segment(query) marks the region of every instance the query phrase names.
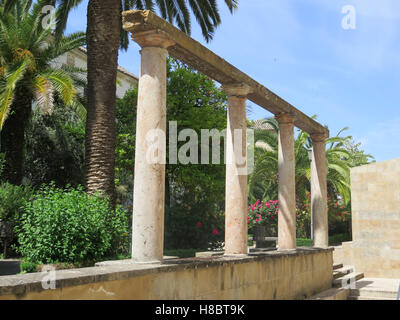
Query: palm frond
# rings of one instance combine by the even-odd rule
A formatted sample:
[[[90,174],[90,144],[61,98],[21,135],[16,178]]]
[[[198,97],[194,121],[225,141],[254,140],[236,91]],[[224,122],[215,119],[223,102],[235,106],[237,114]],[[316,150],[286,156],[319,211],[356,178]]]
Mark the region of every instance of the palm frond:
[[[19,67],[14,70],[10,71],[6,69],[4,72],[5,75],[1,82],[0,87],[0,130],[1,130],[8,115],[10,110],[10,107],[13,101],[14,95],[15,90],[18,82],[22,79],[31,62],[28,58],[22,61]]]

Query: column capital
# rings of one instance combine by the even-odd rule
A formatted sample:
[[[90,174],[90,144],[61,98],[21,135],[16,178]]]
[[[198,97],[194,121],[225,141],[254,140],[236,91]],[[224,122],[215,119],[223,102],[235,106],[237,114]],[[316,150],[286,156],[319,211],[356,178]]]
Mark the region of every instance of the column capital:
[[[295,118],[295,117],[288,113],[280,113],[276,115],[275,114],[275,119],[277,120],[280,125],[285,124],[294,124]]]
[[[232,84],[224,84],[223,83],[222,88],[228,96],[245,97],[253,91],[248,85],[241,83],[234,83]]]
[[[310,136],[312,140],[312,142],[325,142],[326,139],[329,138],[329,134],[327,133],[313,133],[315,134],[310,134]]]
[[[176,43],[172,40],[167,33],[161,30],[149,30],[151,31],[146,31],[132,34],[132,40],[138,43],[142,48],[149,47],[156,47],[166,49],[171,46],[172,46]]]

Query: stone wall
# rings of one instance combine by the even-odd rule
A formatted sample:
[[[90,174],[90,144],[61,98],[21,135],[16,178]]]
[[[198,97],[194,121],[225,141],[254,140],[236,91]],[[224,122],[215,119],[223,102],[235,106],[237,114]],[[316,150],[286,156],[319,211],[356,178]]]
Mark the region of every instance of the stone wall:
[[[167,261],[160,265],[131,264],[129,261],[108,263],[98,267],[56,271],[56,290],[43,290],[41,282],[44,276],[40,273],[0,277],[0,299],[157,299],[211,299],[215,300],[258,299],[264,300],[275,299],[304,299],[331,287],[332,279],[332,249],[301,248],[295,251],[285,252],[269,252],[241,257],[227,257],[184,259]]]
[[[341,262],[347,265],[353,265],[357,272],[364,272],[365,277],[400,278],[400,159],[376,163],[351,169],[352,215],[353,242],[344,242],[341,248],[335,249],[334,258],[335,262]]]

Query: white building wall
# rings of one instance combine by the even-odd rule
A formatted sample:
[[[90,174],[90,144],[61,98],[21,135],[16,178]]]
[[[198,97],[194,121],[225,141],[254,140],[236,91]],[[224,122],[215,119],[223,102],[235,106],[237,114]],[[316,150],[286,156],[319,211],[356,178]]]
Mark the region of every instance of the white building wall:
[[[77,48],[61,56],[54,60],[53,66],[57,67],[61,67],[63,64],[70,65],[80,68],[87,69],[87,60],[86,49],[82,48]],[[138,85],[138,77],[126,70],[119,66],[117,73],[117,90],[116,95],[118,98],[122,98],[128,90]]]

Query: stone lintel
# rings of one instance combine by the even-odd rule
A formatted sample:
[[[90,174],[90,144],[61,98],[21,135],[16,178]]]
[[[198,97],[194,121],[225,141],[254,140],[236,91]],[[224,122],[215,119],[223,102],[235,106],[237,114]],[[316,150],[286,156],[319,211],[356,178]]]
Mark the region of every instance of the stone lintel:
[[[247,75],[207,48],[166,21],[150,11],[134,10],[122,12],[123,22],[123,28],[133,34],[137,34],[144,31],[155,30],[162,30],[176,43],[168,48],[169,54],[222,84],[237,83],[242,83],[247,85],[254,91],[248,94],[247,99],[267,110],[274,114],[285,113],[289,113],[295,115],[295,126],[309,133],[320,132],[328,132],[328,129],[293,106],[270,90]]]
[[[224,84],[223,83],[222,88],[228,96],[232,96],[246,98],[252,91],[252,90],[248,85],[241,83],[234,83],[232,84]]]
[[[288,113],[281,113],[276,115],[275,114],[275,119],[278,121],[279,125],[289,124],[294,125],[295,119],[296,118],[292,115]]]
[[[166,49],[171,46],[175,44],[175,42],[169,37],[167,33],[161,30],[155,29],[154,30],[146,31],[135,33],[132,34],[132,40],[138,43],[142,48],[149,47],[156,47]]]
[[[326,139],[329,138],[329,133],[313,133],[315,134],[311,134],[310,136],[313,142],[325,142]]]

